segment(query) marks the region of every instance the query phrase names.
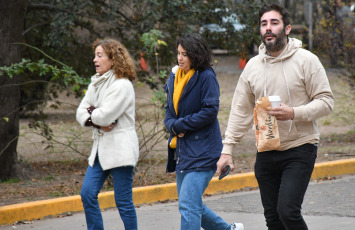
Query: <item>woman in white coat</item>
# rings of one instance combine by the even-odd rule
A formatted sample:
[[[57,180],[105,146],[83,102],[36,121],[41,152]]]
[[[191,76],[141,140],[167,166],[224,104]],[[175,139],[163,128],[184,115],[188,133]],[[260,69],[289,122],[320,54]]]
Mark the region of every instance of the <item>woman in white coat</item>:
[[[104,39],[102,40],[96,40],[93,45],[93,49],[95,54],[94,62],[97,73],[91,78],[91,82],[86,93],[77,110],[76,117],[78,122],[85,127],[91,127],[93,132],[93,145],[89,160],[89,165],[82,185],[81,196],[86,216],[87,228],[98,230],[103,229],[103,222],[98,201],[98,194],[109,174],[112,174],[113,178],[115,199],[119,213],[126,229],[132,230],[137,229],[137,220],[136,213],[132,198],[133,170],[137,162],[139,154],[139,148],[137,135],[135,131],[135,95],[132,83],[136,75],[134,67],[134,63],[127,50],[121,43],[113,39]]]

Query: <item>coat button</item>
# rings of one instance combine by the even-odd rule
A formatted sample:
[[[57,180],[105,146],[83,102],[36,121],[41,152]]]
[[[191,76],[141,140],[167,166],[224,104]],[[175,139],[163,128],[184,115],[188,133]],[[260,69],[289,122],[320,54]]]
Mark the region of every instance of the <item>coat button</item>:
[[[195,136],[195,139],[198,139],[198,136]]]

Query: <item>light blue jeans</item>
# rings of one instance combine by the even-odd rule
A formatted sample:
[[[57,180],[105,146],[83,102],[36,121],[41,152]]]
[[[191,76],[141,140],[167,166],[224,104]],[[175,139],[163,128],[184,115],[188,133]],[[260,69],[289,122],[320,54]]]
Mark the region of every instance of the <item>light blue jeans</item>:
[[[220,217],[207,207],[203,203],[202,196],[210,181],[215,173],[215,171],[211,170],[209,171],[200,171],[184,173],[176,172],[177,185],[177,189],[179,201],[179,211],[181,215],[181,230],[200,230],[202,226],[202,228],[206,230],[231,230],[231,225],[226,222]]]
[[[124,167],[119,167],[104,171],[101,166],[97,157],[93,166],[94,167],[88,166],[88,168],[83,183],[81,191],[81,197],[84,208],[88,230],[102,230],[104,229],[102,216],[98,201],[98,195],[105,181],[111,173],[113,177],[115,202],[126,230],[137,230],[137,220],[136,213],[132,198],[133,171],[134,167],[130,166]]]

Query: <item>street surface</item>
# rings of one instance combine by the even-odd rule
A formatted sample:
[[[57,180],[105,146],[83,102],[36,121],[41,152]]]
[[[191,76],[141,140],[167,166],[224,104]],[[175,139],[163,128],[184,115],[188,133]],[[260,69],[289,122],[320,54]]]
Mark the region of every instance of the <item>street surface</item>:
[[[323,230],[327,229],[342,230],[355,230],[355,175],[345,175],[338,178],[338,179],[319,182],[311,182],[305,197],[303,208],[303,214],[310,230]],[[266,228],[258,189],[254,191],[237,192],[204,198],[204,203],[210,208],[215,211],[228,222],[243,222],[246,230],[266,230]],[[147,205],[136,208],[140,230],[176,230],[180,229],[179,224],[180,219],[177,202],[170,202],[170,203]],[[30,222],[26,224],[20,224],[0,227],[1,230],[11,230],[15,229],[22,230],[29,229],[52,230],[75,230],[86,229],[85,217],[82,211],[73,215],[60,218],[49,218],[42,220]],[[106,230],[123,229],[123,225],[116,209],[109,209],[102,212]]]

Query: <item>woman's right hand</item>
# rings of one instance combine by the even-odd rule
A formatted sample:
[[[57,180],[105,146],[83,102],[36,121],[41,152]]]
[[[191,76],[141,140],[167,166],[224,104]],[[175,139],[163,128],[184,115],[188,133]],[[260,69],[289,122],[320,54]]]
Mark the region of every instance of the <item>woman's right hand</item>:
[[[106,132],[109,132],[114,128],[115,124],[109,124],[111,125],[104,127],[106,126],[102,126],[100,127],[101,129],[102,130]]]
[[[95,107],[91,106],[88,108],[87,109],[88,113],[91,115],[93,111],[94,109],[95,111]]]

